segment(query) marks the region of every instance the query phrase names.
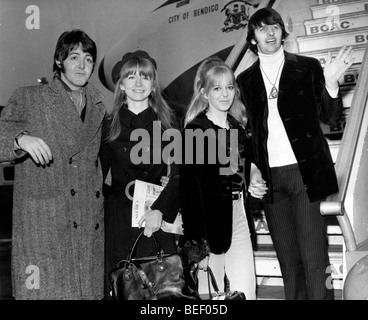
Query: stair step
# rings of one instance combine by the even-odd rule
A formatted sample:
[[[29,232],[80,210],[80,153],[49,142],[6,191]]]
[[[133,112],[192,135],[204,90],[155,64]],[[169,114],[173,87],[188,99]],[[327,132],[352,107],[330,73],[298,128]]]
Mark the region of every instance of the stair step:
[[[268,234],[256,234],[256,243],[259,245],[268,245],[273,243],[270,235]],[[331,245],[343,245],[344,239],[342,235],[328,235],[328,244]]]
[[[342,47],[335,47],[328,50],[323,49],[319,50],[299,51],[301,52],[297,53],[304,56],[313,57],[320,61],[320,62],[323,68],[327,58],[328,52],[330,52],[333,59],[336,56],[341,48]],[[356,65],[360,66],[363,60],[366,47],[366,44],[359,44],[353,46],[355,60],[353,66]]]
[[[285,300],[284,290],[284,286],[269,286],[261,285],[257,287],[257,300]]]
[[[284,290],[284,286],[273,286],[261,285],[257,287],[257,300],[285,300]],[[342,298],[342,290],[340,289],[335,289],[334,292],[335,300],[341,300]]]
[[[273,245],[258,245],[254,252],[255,262],[255,268],[257,277],[281,277],[281,271],[278,259],[275,251]],[[343,261],[343,257],[342,246],[336,245],[330,245],[329,248],[330,270],[326,270],[331,272],[332,275],[332,279],[342,279],[343,277],[342,269]]]
[[[337,47],[341,47],[345,45],[349,46],[353,46],[367,43],[368,27],[363,27],[365,28],[360,28],[343,31],[337,31],[332,33],[326,34],[321,34],[305,36],[298,37],[297,40],[299,48],[299,52],[311,51],[309,50],[314,47],[314,50],[329,50]]]
[[[364,0],[346,0],[344,1],[333,1],[333,3],[322,4],[311,6],[312,15],[313,19],[333,17],[339,16],[340,15],[352,13],[356,13],[368,10],[368,1]]]
[[[264,245],[257,244],[256,248],[254,252],[255,257],[270,257],[268,256],[276,257],[276,253],[273,245],[272,244],[268,244]],[[339,245],[329,245],[328,247],[329,257],[332,258],[337,258],[341,257],[342,259],[343,250],[343,246]]]
[[[306,35],[324,34],[342,30],[348,30],[356,28],[360,28],[367,25],[368,13],[366,12],[361,12],[357,13],[340,14],[338,17],[334,16],[330,16],[326,19],[325,17],[312,20],[308,20],[304,21],[304,25],[306,33]]]
[[[257,235],[263,235],[263,234],[267,235],[269,234],[269,230],[264,210],[254,210],[251,214],[254,223],[255,231]],[[336,217],[334,216],[326,216],[327,232],[328,235],[342,235],[342,232],[340,226]]]

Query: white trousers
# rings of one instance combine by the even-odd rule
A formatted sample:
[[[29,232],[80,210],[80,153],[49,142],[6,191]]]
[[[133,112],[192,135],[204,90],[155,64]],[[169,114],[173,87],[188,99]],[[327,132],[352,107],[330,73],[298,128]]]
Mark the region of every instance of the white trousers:
[[[249,229],[242,198],[233,201],[233,231],[231,245],[228,251],[223,254],[216,254],[210,253],[209,260],[209,265],[213,272],[220,291],[221,292],[225,292],[224,278],[226,274],[230,284],[230,291],[241,291],[245,293],[247,300],[256,300],[256,280],[254,262],[254,258]],[[208,294],[208,286],[207,273],[200,270],[198,274],[199,288],[199,294]],[[210,290],[213,290],[212,285]]]

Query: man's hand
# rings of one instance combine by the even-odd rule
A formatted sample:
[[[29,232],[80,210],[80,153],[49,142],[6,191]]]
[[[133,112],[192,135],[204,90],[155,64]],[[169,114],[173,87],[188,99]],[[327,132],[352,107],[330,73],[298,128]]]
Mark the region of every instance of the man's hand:
[[[45,165],[46,164],[50,163],[52,160],[52,154],[50,149],[48,145],[40,138],[32,136],[27,134],[23,134],[22,136],[17,139],[18,145],[19,148],[28,153],[37,164]]]
[[[351,46],[349,47],[343,46],[339,51],[336,57],[332,60],[331,52],[328,52],[327,60],[324,66],[324,75],[327,89],[334,90],[338,88],[338,81],[344,74],[349,67],[354,63],[355,59],[353,56],[353,51]]]

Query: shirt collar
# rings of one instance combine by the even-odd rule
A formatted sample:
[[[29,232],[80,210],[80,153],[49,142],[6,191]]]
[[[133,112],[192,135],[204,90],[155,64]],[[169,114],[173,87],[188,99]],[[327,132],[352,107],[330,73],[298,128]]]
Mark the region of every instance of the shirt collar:
[[[150,107],[147,108],[138,114],[134,113],[125,106],[122,106],[119,112],[120,114],[120,120],[126,127],[139,128],[146,127],[155,120],[159,119],[158,118],[156,112]]]

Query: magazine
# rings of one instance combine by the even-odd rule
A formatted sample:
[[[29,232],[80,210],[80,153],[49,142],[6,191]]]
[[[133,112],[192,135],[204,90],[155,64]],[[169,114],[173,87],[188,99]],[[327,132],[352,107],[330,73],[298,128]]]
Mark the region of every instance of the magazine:
[[[139,180],[135,180],[134,192],[133,196],[132,215],[132,227],[138,227],[138,223],[144,214],[150,207],[158,197],[163,189],[162,186],[151,183],[146,182]],[[179,211],[173,224],[163,221],[162,222],[161,229],[166,232],[171,233],[179,234],[183,235],[182,219],[180,211]]]

